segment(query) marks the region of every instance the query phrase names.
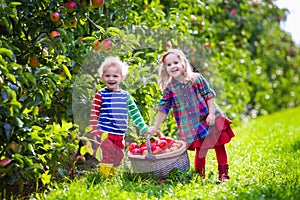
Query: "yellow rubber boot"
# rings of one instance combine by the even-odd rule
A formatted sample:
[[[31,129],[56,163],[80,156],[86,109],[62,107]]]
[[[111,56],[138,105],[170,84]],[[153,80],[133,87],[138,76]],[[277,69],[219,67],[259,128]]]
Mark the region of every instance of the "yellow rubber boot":
[[[110,176],[111,172],[113,169],[113,164],[111,164],[101,163],[100,166],[100,173],[103,177],[108,178]]]
[[[113,167],[111,170],[111,175],[115,175],[117,171],[117,167]]]

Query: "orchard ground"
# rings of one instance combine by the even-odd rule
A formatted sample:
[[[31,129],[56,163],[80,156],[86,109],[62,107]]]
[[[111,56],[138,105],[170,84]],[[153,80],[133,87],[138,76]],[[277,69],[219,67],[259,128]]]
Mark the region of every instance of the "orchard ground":
[[[188,172],[182,174],[175,172],[170,174],[168,178],[161,182],[151,179],[142,179],[127,173],[119,172],[115,176],[110,179],[104,179],[98,174],[98,169],[94,169],[87,171],[82,171],[83,176],[67,182],[59,183],[55,183],[47,190],[42,193],[31,195],[37,199],[76,199],[102,197],[113,199],[121,198],[130,199],[242,199],[298,199],[300,195],[300,160],[295,158],[299,157],[300,145],[300,140],[298,134],[300,130],[300,116],[296,113],[300,113],[300,107],[297,107],[254,119],[239,126],[234,128],[236,136],[227,147],[229,156],[230,170],[230,174],[231,178],[229,182],[218,185],[216,184],[217,176],[217,164],[213,149],[209,151],[207,159],[207,178],[203,181],[195,173],[192,166]],[[190,159],[193,167],[193,163],[194,152],[189,152]]]

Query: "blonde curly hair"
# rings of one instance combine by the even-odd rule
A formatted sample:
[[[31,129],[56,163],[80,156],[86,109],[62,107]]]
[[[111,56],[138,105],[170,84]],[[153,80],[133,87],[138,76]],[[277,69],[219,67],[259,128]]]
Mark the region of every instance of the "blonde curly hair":
[[[165,59],[169,54],[173,54],[177,55],[180,61],[181,61],[184,68],[184,77],[188,80],[193,80],[193,76],[194,74],[192,70],[192,68],[187,58],[181,49],[169,49],[162,57],[162,61],[161,65],[159,69],[159,80],[158,84],[159,86],[162,90],[166,89],[167,85],[171,82],[172,78],[168,73],[166,67],[165,63]]]
[[[121,75],[123,76],[123,79],[127,76],[128,72],[128,65],[124,62],[123,62],[118,58],[113,56],[109,56],[107,57],[106,57],[98,69],[98,74],[99,74],[101,78],[105,70],[109,67],[114,66],[119,67],[121,71]]]

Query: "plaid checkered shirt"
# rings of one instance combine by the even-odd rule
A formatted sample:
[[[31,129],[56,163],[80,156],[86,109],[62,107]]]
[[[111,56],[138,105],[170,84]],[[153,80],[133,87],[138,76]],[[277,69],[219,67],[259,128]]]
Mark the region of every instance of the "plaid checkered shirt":
[[[210,133],[208,127],[205,122],[205,120],[209,112],[208,107],[206,102],[207,100],[215,97],[216,95],[213,89],[209,85],[209,84],[202,74],[195,82],[189,81],[186,83],[182,83],[174,79],[168,84],[167,88],[163,91],[163,95],[159,103],[158,110],[166,114],[168,114],[171,108],[173,109],[173,113],[178,127],[179,134],[182,140],[190,144],[196,140],[198,135],[202,138],[206,137]],[[217,117],[220,113],[219,108],[215,104],[215,111]]]

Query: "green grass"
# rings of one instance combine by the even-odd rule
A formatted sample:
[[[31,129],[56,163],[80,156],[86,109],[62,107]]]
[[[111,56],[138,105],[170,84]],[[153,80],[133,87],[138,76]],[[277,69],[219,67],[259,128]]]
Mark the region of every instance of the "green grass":
[[[158,185],[156,180],[144,180],[125,173],[120,173],[108,180],[102,179],[96,171],[87,171],[83,177],[64,183],[59,183],[52,185],[50,189],[43,194],[33,194],[32,197],[39,199],[127,199],[256,199],[300,199],[300,129],[300,107],[298,107],[255,119],[244,123],[241,126],[234,128],[236,136],[227,146],[230,168],[229,172],[231,178],[229,182],[218,185],[215,183],[217,179],[217,164],[214,151],[210,149],[207,159],[207,178],[204,182],[194,173],[193,162],[194,151],[188,153],[191,158],[191,170],[183,174],[173,173],[171,178],[166,179],[164,183]]]

